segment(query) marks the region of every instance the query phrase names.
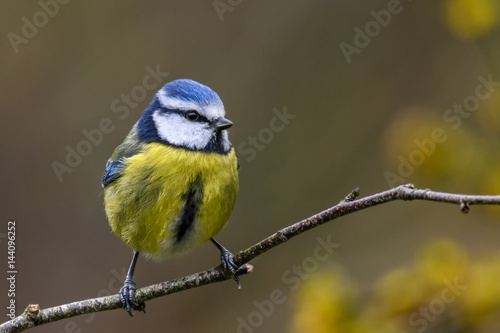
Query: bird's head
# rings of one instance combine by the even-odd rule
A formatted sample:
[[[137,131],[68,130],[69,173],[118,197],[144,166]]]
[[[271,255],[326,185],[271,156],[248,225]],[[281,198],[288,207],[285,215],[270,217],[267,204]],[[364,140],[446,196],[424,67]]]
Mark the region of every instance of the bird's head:
[[[139,140],[147,142],[160,142],[170,145],[190,150],[220,153],[224,154],[230,151],[231,147],[226,130],[232,126],[232,122],[225,118],[225,112],[223,104],[218,94],[203,84],[187,79],[179,79],[166,84],[157,92],[153,100],[143,113],[137,125],[137,132]]]

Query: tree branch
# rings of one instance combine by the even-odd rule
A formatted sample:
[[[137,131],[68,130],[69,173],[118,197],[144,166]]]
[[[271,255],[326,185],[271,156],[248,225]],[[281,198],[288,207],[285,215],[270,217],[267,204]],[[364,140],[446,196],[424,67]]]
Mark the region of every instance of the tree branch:
[[[280,230],[249,248],[236,254],[235,259],[236,264],[241,265],[237,272],[238,275],[250,273],[253,268],[248,262],[267,251],[308,230],[335,219],[370,207],[397,200],[423,200],[457,204],[463,213],[467,213],[472,205],[500,205],[500,195],[495,196],[479,195],[467,195],[437,192],[426,189],[415,189],[411,183],[367,197],[356,200],[360,189],[355,189],[338,204],[326,210]],[[0,332],[20,332],[29,328],[51,322],[80,315],[122,308],[118,294],[110,296],[79,301],[42,310],[36,305],[30,305],[22,315],[0,325]],[[139,302],[149,300],[173,293],[229,279],[218,266],[212,269],[169,281],[138,289],[136,295]]]

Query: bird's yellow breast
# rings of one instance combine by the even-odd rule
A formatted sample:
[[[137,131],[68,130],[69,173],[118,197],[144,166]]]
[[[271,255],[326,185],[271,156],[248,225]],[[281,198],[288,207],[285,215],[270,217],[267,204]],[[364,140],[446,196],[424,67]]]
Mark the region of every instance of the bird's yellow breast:
[[[142,152],[126,159],[122,176],[105,188],[105,208],[112,231],[133,249],[157,258],[165,257],[186,251],[206,241],[220,231],[227,222],[235,204],[239,188],[236,156],[233,148],[227,155],[184,150],[159,143],[150,143],[144,147]]]

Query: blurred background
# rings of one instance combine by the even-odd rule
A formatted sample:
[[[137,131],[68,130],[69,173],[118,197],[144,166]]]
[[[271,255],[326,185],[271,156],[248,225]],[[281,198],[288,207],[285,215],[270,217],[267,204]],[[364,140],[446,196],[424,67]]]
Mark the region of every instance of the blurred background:
[[[499,160],[500,106],[500,48],[498,23],[500,1],[477,0],[403,1],[175,1],[40,1],[1,2],[0,38],[1,199],[0,203],[2,267],[7,267],[7,221],[16,219],[16,315],[32,302],[46,308],[78,300],[118,293],[131,259],[131,250],[112,234],[105,217],[100,179],[107,159],[129,131],[160,86],[176,78],[191,78],[212,87],[224,101],[227,117],[235,123],[229,134],[241,160],[240,195],[231,220],[216,239],[236,253],[286,226],[336,204],[358,185],[363,197],[410,181],[421,188],[460,193],[500,194]],[[147,314],[137,313],[132,319],[122,310],[72,318],[35,328],[33,332],[151,331],[206,332],[497,332],[500,325],[498,318],[500,207],[473,206],[467,216],[456,206],[426,202],[394,202],[347,216],[304,234],[254,260],[255,272],[242,278],[241,292],[231,280],[148,301]],[[185,256],[158,263],[139,258],[135,279],[140,287],[209,269],[220,263],[217,248],[207,243]],[[8,284],[2,279],[0,308],[6,310]]]

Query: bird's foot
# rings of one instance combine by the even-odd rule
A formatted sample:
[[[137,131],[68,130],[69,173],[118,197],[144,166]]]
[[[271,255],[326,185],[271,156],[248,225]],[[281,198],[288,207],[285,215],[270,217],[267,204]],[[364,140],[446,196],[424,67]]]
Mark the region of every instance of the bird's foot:
[[[236,282],[240,291],[241,287],[241,283],[239,277],[236,273],[239,267],[235,262],[234,260],[234,256],[231,252],[226,249],[222,247],[221,252],[221,266],[227,277],[232,277]]]
[[[139,303],[136,298],[135,292],[137,288],[137,286],[132,278],[127,277],[125,280],[124,285],[119,292],[120,300],[123,308],[128,312],[130,316],[133,316],[133,312],[132,309],[137,311],[141,311],[145,312],[145,303],[143,302]]]

